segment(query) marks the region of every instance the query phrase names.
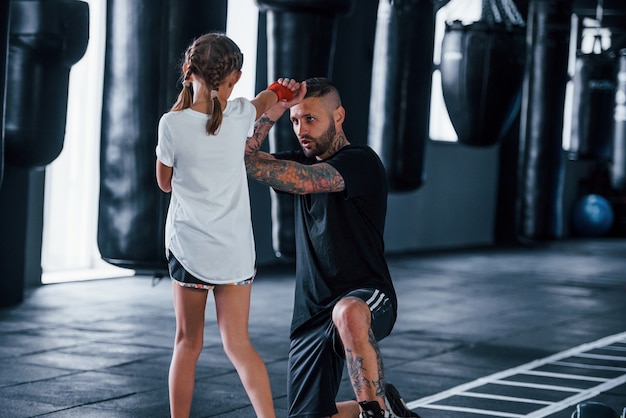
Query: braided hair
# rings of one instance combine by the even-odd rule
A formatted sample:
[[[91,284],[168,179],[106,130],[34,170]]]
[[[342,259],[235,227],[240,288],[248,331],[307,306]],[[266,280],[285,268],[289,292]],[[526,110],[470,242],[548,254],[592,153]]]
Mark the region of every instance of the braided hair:
[[[220,84],[234,71],[240,71],[243,64],[243,55],[234,41],[222,33],[212,32],[203,35],[195,39],[185,52],[184,61],[187,65],[187,70],[182,76],[182,89],[171,111],[179,111],[190,107],[193,101],[193,89],[189,80],[192,74],[202,79],[210,91],[207,100],[212,99],[213,103],[213,108],[211,116],[207,122],[206,129],[208,135],[215,135],[221,124],[223,117],[223,112],[216,94],[210,94],[219,91]]]

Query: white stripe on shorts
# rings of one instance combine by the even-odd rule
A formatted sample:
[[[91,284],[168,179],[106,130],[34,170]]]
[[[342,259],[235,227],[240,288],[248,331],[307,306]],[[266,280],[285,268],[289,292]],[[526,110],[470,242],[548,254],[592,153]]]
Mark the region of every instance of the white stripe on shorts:
[[[366,302],[370,308],[371,312],[375,311],[383,302],[386,297],[384,293],[379,291],[380,290],[376,289],[375,290],[371,297]]]

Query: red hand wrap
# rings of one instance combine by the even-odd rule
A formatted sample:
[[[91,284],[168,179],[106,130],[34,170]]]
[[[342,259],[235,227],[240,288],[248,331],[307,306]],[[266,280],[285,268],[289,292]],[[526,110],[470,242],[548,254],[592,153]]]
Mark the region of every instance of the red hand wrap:
[[[273,83],[267,87],[267,90],[270,90],[276,93],[278,97],[279,102],[280,101],[284,99],[288,101],[292,99],[293,95],[293,92],[287,87],[277,82]]]

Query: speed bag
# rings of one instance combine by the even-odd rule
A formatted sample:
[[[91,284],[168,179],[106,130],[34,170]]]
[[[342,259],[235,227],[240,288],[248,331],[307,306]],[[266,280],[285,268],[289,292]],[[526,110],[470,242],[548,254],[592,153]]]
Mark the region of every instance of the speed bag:
[[[445,33],[443,38],[440,67],[443,96],[452,124],[456,132],[460,143],[472,146],[489,146],[497,143],[504,137],[518,114],[520,109],[525,57],[525,29],[521,27],[489,22],[478,21],[464,26],[459,20],[446,24]]]

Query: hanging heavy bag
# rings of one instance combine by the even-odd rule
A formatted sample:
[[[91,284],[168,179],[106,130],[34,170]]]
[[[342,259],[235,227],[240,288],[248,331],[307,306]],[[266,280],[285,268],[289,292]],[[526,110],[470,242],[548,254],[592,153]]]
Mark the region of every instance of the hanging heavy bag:
[[[6,78],[6,100],[4,126],[5,154],[6,163],[25,168],[44,167],[55,159],[62,151],[64,139],[70,69],[85,53],[88,41],[88,6],[85,2],[73,0],[35,1],[17,1],[11,3],[9,51]]]
[[[10,6],[10,0],[0,0],[0,189],[1,189],[4,170],[4,118],[5,90],[6,86],[5,82],[6,78],[7,56],[8,48],[9,26]]]
[[[520,239],[543,240],[559,238],[563,232],[563,218],[562,195],[564,176],[564,154],[562,144],[563,121],[566,87],[568,79],[568,66],[572,5],[570,0],[552,0],[530,2],[528,17],[527,76],[523,85],[520,130],[520,156],[517,225]]]
[[[511,1],[483,0],[483,12],[482,19],[466,26],[459,21],[447,22],[443,39],[440,66],[443,96],[453,126],[457,134],[460,143],[472,146],[489,146],[497,143],[505,136],[519,112],[521,100],[521,90],[524,73],[525,49],[525,31],[524,23]],[[494,10],[511,10],[511,17],[506,13],[494,14]]]
[[[350,11],[355,0],[257,0],[260,9],[267,13],[268,71],[268,79],[270,83],[284,75],[300,80],[312,77],[329,77],[336,32],[337,17]],[[295,259],[294,201],[292,195],[280,194],[270,191],[272,210],[272,244],[276,257],[286,261]],[[299,145],[288,118],[281,118],[269,134],[270,152],[278,152],[298,149]]]
[[[610,166],[610,176],[612,187],[621,191],[626,191],[626,49],[619,50],[618,72],[616,78],[617,79],[613,113],[612,160]]]
[[[381,0],[378,9],[373,64],[369,119],[369,132],[368,143],[379,155],[385,167],[390,190],[402,192],[417,189],[425,182],[425,157],[426,143],[429,137],[429,117],[432,76],[432,59],[434,47],[434,36],[435,18],[433,2],[429,0],[412,0],[399,2],[390,0]]]
[[[603,164],[610,159],[611,151],[612,110],[614,102],[615,90],[615,55],[609,51],[604,51],[600,53],[591,53],[587,54],[579,52],[577,55],[573,83],[572,118],[570,142],[568,153],[570,159],[589,159]]]
[[[182,2],[154,2],[150,0],[108,0],[107,5],[107,24],[101,140],[99,209],[97,242],[102,259],[116,266],[151,272],[161,272],[166,269],[164,227],[170,197],[158,189],[155,177],[155,149],[157,141],[157,129],[160,116],[172,106],[180,85],[177,80],[180,76],[182,53],[193,38],[211,30],[225,31],[226,18],[226,0],[208,2],[201,0]]]

